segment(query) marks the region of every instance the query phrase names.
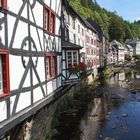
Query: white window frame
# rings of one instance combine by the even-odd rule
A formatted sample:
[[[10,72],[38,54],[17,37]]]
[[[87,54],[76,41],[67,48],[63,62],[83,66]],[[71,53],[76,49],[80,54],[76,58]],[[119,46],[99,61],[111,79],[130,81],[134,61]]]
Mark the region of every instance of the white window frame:
[[[78,51],[76,51],[70,50],[72,51],[67,51],[67,66],[67,68],[70,63],[69,62],[68,56],[70,55],[68,53],[71,53],[71,64],[74,65],[74,64],[78,64],[78,61],[79,60],[78,57]],[[74,55],[74,54],[75,52],[77,56],[76,56],[75,58]],[[74,62],[76,57],[76,59],[77,62]]]

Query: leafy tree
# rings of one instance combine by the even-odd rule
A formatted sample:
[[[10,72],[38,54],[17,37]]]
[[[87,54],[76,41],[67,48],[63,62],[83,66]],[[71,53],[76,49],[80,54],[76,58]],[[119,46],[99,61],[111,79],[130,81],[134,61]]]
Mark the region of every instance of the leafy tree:
[[[124,39],[125,34],[123,30],[123,25],[121,20],[119,20],[117,16],[112,16],[110,20],[109,29],[109,33],[110,41],[114,40],[115,39],[121,42],[123,42],[123,37]]]
[[[131,56],[129,54],[125,54],[125,60],[130,61],[131,61]]]
[[[119,40],[117,41],[123,42],[127,39],[136,38],[140,38],[140,21],[135,21],[134,23],[130,23],[130,22],[124,20],[122,17],[118,16],[117,12],[116,11],[112,12],[107,11],[105,8],[101,8],[96,1],[97,0],[92,1],[94,0],[68,0],[68,1],[73,7],[76,10],[86,18],[90,18],[100,25],[103,29],[106,35],[109,36],[109,40],[111,41],[114,39]]]
[[[137,60],[140,60],[140,55],[133,55],[133,58]]]

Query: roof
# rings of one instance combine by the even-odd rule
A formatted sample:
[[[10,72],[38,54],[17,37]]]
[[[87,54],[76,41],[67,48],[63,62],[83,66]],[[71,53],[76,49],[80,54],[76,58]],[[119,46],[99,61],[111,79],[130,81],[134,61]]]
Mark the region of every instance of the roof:
[[[96,29],[87,21],[87,19],[78,13],[80,18],[81,18],[86,26],[91,29],[95,32],[97,33]]]
[[[74,44],[70,42],[64,41],[62,41],[62,49],[81,49],[84,48],[79,45]]]
[[[139,39],[126,39],[125,44],[135,44],[140,41]]]
[[[127,48],[132,49],[134,48],[130,45],[126,45]]]
[[[116,40],[114,40],[110,43],[114,46],[115,45],[123,45],[121,43]]]
[[[133,39],[126,39],[125,42],[125,44],[129,44],[132,40]]]
[[[71,10],[70,13],[72,16],[74,13],[74,16],[77,16],[82,23],[88,28],[89,28],[95,32],[97,33],[97,30],[96,32],[95,28],[92,27],[88,22],[85,17],[84,17],[79,13],[69,4],[67,0],[62,0],[63,4],[63,5],[67,7],[67,10]],[[73,12],[73,13],[72,14],[72,12]]]
[[[93,28],[95,28],[98,33],[99,40],[102,41],[103,36],[103,32],[100,25],[99,25],[94,21],[90,19],[87,19],[87,20]]]
[[[116,46],[118,50],[119,49],[124,49],[124,47],[121,43],[116,40],[113,40],[111,43],[112,46]]]

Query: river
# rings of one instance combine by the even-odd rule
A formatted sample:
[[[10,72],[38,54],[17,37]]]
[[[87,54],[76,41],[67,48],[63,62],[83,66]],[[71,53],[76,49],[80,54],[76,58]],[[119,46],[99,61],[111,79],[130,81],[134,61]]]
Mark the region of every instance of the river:
[[[99,84],[94,89],[90,90],[90,94],[86,95],[89,96],[90,100],[84,104],[84,100],[82,100],[82,107],[84,111],[80,110],[81,114],[76,113],[72,115],[60,116],[62,117],[61,124],[57,130],[58,135],[53,139],[58,140],[140,140],[140,94],[139,90],[134,93],[131,92],[126,88],[119,87],[121,82],[129,81],[138,80],[137,85],[140,85],[139,80],[139,75],[136,73],[131,73],[133,72],[126,73],[123,71],[115,75],[106,81],[105,82],[103,81]],[[66,120],[70,122],[71,123],[68,123],[62,120]]]

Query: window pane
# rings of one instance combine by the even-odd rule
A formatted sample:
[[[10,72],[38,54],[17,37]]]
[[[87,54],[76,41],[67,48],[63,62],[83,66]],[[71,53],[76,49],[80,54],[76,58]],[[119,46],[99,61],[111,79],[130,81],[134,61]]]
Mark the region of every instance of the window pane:
[[[78,57],[77,56],[77,52],[73,52],[73,65],[77,65],[78,64],[77,61],[78,63],[77,59]]]
[[[3,83],[2,70],[2,56],[0,54],[0,92],[4,91],[3,90]]]
[[[50,77],[50,70],[49,57],[46,57],[46,74],[48,80]]]
[[[71,52],[67,52],[67,59],[68,67],[72,66],[72,53]]]
[[[55,76],[55,61],[53,56],[52,58],[52,70],[51,68],[52,72],[52,76]]]
[[[48,30],[49,18],[49,12],[46,8],[44,11],[44,27],[47,31]]]
[[[55,16],[52,14],[51,13],[50,24],[50,32],[53,33],[54,33],[54,20]]]

